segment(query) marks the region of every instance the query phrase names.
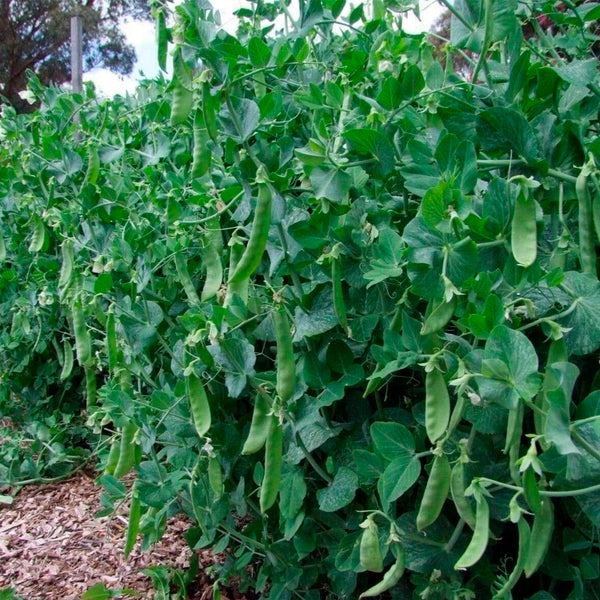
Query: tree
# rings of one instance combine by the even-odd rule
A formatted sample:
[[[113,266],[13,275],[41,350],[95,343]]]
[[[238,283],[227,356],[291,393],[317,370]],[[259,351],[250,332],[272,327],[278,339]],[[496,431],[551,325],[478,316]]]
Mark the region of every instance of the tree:
[[[51,0],[0,0],[0,93],[18,109],[26,108],[18,94],[25,88],[27,81],[26,73],[28,69],[34,70],[45,84],[62,84],[70,79],[70,16],[80,13],[83,23],[84,68],[105,67],[121,74],[129,74],[132,70],[136,59],[134,48],[127,44],[118,24],[124,18],[143,19],[151,16],[148,0]]]

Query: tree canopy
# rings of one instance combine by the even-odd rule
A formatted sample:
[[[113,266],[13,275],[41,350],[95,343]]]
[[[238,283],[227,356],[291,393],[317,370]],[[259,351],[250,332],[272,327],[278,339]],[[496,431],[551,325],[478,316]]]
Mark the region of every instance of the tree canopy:
[[[0,91],[17,108],[24,108],[19,92],[25,88],[27,80],[26,72],[30,69],[35,71],[44,83],[62,84],[70,79],[70,16],[80,13],[83,23],[83,38],[84,68],[104,67],[121,74],[127,74],[132,71],[136,58],[134,48],[127,43],[118,23],[124,18],[142,19],[151,16],[148,0],[46,0],[0,0]]]

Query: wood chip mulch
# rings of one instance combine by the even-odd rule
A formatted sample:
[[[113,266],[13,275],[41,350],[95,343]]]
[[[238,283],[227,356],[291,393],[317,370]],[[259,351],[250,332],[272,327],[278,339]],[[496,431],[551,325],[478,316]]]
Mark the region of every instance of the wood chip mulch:
[[[150,578],[139,572],[144,568],[157,565],[183,569],[189,565],[191,551],[183,536],[191,524],[181,515],[169,521],[164,537],[149,552],[141,553],[138,544],[126,561],[123,557],[123,547],[125,535],[127,507],[123,507],[123,515],[96,519],[93,515],[101,508],[100,501],[101,487],[94,485],[93,474],[81,473],[68,480],[43,486],[28,486],[20,492],[12,505],[0,507],[0,589],[11,588],[25,600],[80,600],[82,593],[93,585],[101,583],[112,589],[134,589],[144,600],[152,600],[154,593]],[[212,597],[212,583],[204,573],[199,573],[191,600],[206,600]],[[237,590],[222,590],[222,600],[246,600]],[[207,550],[200,554],[200,562],[204,568],[215,563],[215,559]]]

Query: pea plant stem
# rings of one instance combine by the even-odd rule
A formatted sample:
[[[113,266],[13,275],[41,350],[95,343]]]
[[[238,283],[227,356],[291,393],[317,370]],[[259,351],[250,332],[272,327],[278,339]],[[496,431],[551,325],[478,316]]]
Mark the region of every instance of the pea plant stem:
[[[585,495],[600,491],[600,483],[583,488],[578,488],[570,490],[558,490],[554,491],[548,490],[540,490],[540,495],[546,497],[554,498],[578,496]],[[476,482],[483,483],[492,484],[498,487],[512,490],[516,492],[524,493],[523,487],[502,482],[484,477],[476,478]]]

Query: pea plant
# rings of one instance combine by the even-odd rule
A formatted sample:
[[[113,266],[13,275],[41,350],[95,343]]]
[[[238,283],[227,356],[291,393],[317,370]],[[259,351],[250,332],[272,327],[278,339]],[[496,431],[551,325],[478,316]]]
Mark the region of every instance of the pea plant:
[[[184,511],[195,523],[186,536],[191,548],[223,552],[225,561],[214,567],[215,591],[232,577],[269,600],[373,597],[449,599],[492,598],[596,598],[600,592],[600,383],[597,372],[600,337],[600,296],[596,246],[600,238],[598,5],[592,2],[458,0],[452,3],[450,39],[404,33],[401,22],[417,3],[402,0],[345,6],[344,0],[303,0],[298,4],[260,2],[240,11],[236,36],[220,28],[218,13],[204,0],[154,4],[161,66],[172,56],[173,74],[142,83],[134,96],[99,99],[90,86],[79,96],[29,82],[41,108],[27,117],[3,106],[0,158],[1,297],[0,302],[1,409],[69,403],[81,410],[96,437],[104,515],[130,496],[126,555],[141,537],[143,549],[162,537],[168,516]],[[4,485],[17,483],[20,472],[0,470]],[[120,480],[134,472],[132,486]]]

